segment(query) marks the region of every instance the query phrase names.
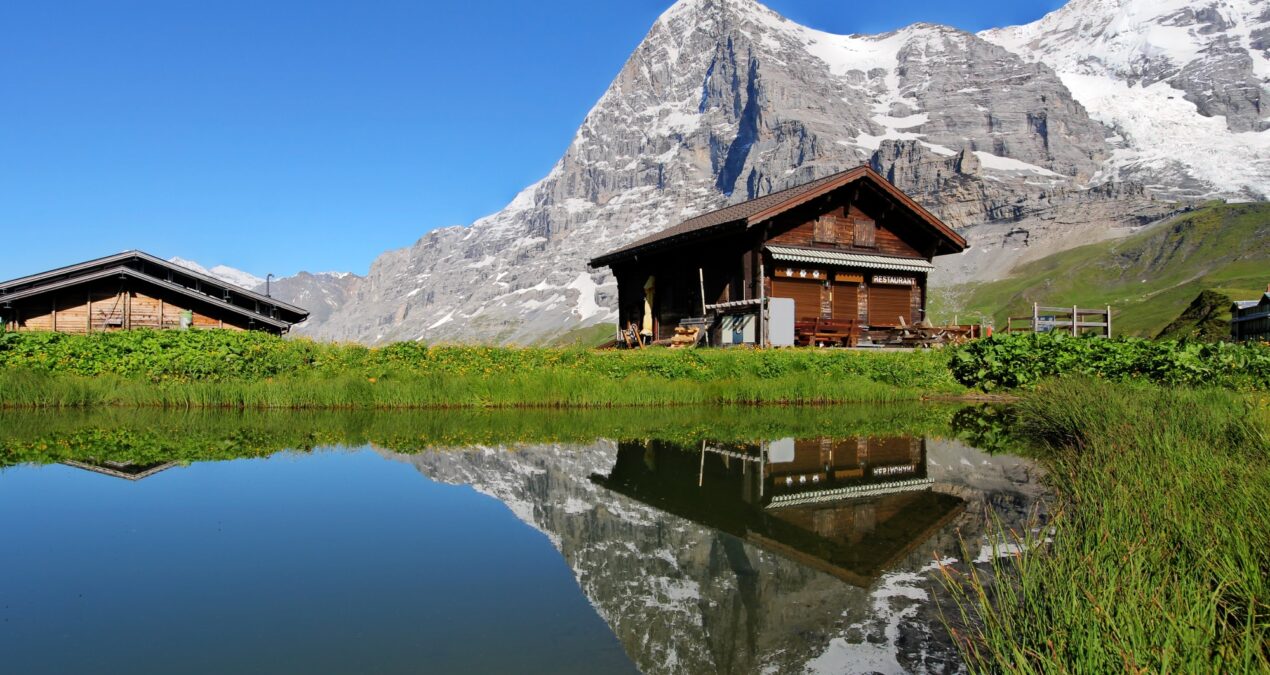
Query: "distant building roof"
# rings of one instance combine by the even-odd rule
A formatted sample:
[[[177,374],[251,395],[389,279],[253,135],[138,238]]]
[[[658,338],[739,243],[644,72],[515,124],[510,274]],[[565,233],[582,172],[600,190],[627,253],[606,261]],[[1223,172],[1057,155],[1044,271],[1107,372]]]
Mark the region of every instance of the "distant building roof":
[[[308,310],[204,274],[138,250],[132,250],[6,281],[0,283],[0,302],[14,301],[112,276],[128,277],[200,300],[280,329],[285,329],[308,318]]]

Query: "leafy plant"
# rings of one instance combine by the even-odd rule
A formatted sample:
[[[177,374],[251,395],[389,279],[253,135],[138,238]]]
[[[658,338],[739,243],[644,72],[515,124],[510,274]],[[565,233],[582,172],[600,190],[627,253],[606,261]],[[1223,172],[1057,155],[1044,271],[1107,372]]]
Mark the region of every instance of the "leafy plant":
[[[1110,340],[1092,337],[1074,337],[1056,333],[1024,333],[995,336],[971,342],[956,349],[950,361],[953,374],[962,384],[987,391],[1000,388],[1031,387],[1049,376],[1080,375],[1115,381],[1146,381],[1168,385],[1213,386],[1249,390],[1270,389],[1270,349],[1263,345],[1121,338]]]

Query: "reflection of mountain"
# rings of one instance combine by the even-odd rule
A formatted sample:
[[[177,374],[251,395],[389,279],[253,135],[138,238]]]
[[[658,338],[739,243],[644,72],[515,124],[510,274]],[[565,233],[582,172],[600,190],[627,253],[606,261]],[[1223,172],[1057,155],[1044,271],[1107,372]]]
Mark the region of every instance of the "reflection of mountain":
[[[608,475],[625,459],[616,444],[603,442],[586,446],[542,446],[396,455],[437,481],[469,485],[504,502],[518,517],[550,537],[574,571],[580,586],[621,641],[634,662],[644,672],[873,671],[942,671],[955,668],[956,658],[946,641],[937,611],[928,600],[932,559],[953,554],[959,549],[958,533],[974,548],[982,539],[983,505],[993,505],[1006,526],[1019,526],[1041,490],[1029,465],[1020,459],[988,456],[955,443],[927,443],[927,477],[939,493],[953,494],[969,503],[963,514],[906,553],[868,589],[859,587],[723,532],[601,488],[587,479],[593,474]]]
[[[917,437],[785,440],[769,443],[723,448],[703,444],[698,452],[660,441],[620,442],[617,460],[609,475],[591,477],[600,485],[664,511],[732,535],[791,560],[865,587],[954,518],[965,504],[960,498],[932,491],[926,475],[925,441]]]

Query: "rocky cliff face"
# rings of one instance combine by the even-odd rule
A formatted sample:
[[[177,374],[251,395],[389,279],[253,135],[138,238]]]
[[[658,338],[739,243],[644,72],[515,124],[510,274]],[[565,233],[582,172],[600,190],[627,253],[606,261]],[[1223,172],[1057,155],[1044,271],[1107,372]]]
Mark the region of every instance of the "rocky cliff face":
[[[375,261],[368,276],[349,285],[345,302],[300,329],[316,337],[374,342],[415,339],[530,343],[578,327],[613,319],[616,290],[608,271],[587,269],[588,258],[699,213],[868,162],[969,237],[975,253],[960,259],[943,259],[945,282],[998,276],[1021,260],[1111,235],[1164,215],[1174,207],[1155,196],[1264,195],[1270,180],[1259,157],[1215,170],[1211,152],[1179,159],[1161,154],[1171,140],[1148,133],[1159,111],[1189,106],[1177,119],[1208,134],[1214,125],[1254,150],[1267,134],[1232,129],[1257,128],[1260,100],[1238,83],[1214,91],[1200,108],[1182,96],[1162,106],[1159,89],[1198,80],[1179,71],[1149,86],[1132,116],[1107,111],[1128,81],[1115,71],[1075,75],[1050,67],[1065,39],[1090,21],[1109,25],[1099,35],[1117,31],[1116,16],[1137,10],[1138,0],[1081,0],[1037,24],[978,36],[942,26],[919,24],[886,35],[832,35],[794,24],[752,0],[680,0],[659,19],[583,123],[569,148],[546,178],[525,190],[505,209],[468,226],[433,230],[409,248],[388,252]],[[1241,56],[1220,57],[1239,45],[1265,45],[1264,27],[1253,26],[1253,10],[1230,14],[1185,14],[1205,41],[1204,77],[1247,79],[1247,69],[1213,65],[1252,59],[1253,76],[1262,71],[1249,46]],[[1133,24],[1128,30],[1148,31],[1181,20],[1170,15]],[[1110,96],[1078,78],[1101,78]],[[1230,121],[1204,116],[1224,109]],[[1206,135],[1187,140],[1201,146]]]
[[[1186,194],[1221,192],[1264,200],[1270,189],[1270,134],[1264,133],[1270,126],[1270,4],[1262,0],[1076,0],[1032,24],[983,32],[980,36],[1030,60],[1049,65],[1092,116],[1112,129],[1112,155],[1103,172],[1110,177],[1140,180],[1165,193]]]
[[[989,508],[1006,527],[1023,528],[1043,491],[1031,465],[1016,458],[989,455],[954,442],[931,442],[928,446],[928,470],[937,490],[954,494],[970,502],[961,518],[919,545],[871,588],[858,588],[737,539],[600,488],[587,477],[611,472],[618,449],[608,441],[589,446],[545,446],[436,452],[392,457],[410,463],[434,480],[470,486],[501,501],[523,521],[544,533],[556,546],[575,573],[578,583],[642,672],[654,673],[767,672],[944,672],[957,671],[959,663],[931,597],[933,560],[957,554],[963,539],[972,552],[988,546],[983,526]]]

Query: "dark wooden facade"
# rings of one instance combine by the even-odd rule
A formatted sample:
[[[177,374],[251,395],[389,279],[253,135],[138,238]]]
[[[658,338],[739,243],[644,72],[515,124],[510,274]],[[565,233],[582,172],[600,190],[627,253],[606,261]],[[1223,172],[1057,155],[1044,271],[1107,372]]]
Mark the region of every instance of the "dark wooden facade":
[[[964,251],[966,241],[868,167],[859,167],[815,182],[701,216],[591,261],[591,266],[611,266],[619,287],[619,325],[645,325],[646,285],[653,278],[652,337],[666,340],[683,318],[705,316],[705,306],[770,297],[793,298],[797,321],[842,319],[853,321],[863,339],[870,330],[914,323],[925,317],[927,278],[934,256]]]
[[[79,334],[130,329],[202,329],[257,330],[278,334],[286,333],[292,324],[305,320],[309,314],[303,309],[199,273],[139,251],[132,251],[0,283],[0,320],[7,331],[53,331]]]
[[[1267,286],[1266,292],[1259,300],[1235,302],[1232,307],[1231,338],[1235,341],[1270,342],[1270,286]]]

